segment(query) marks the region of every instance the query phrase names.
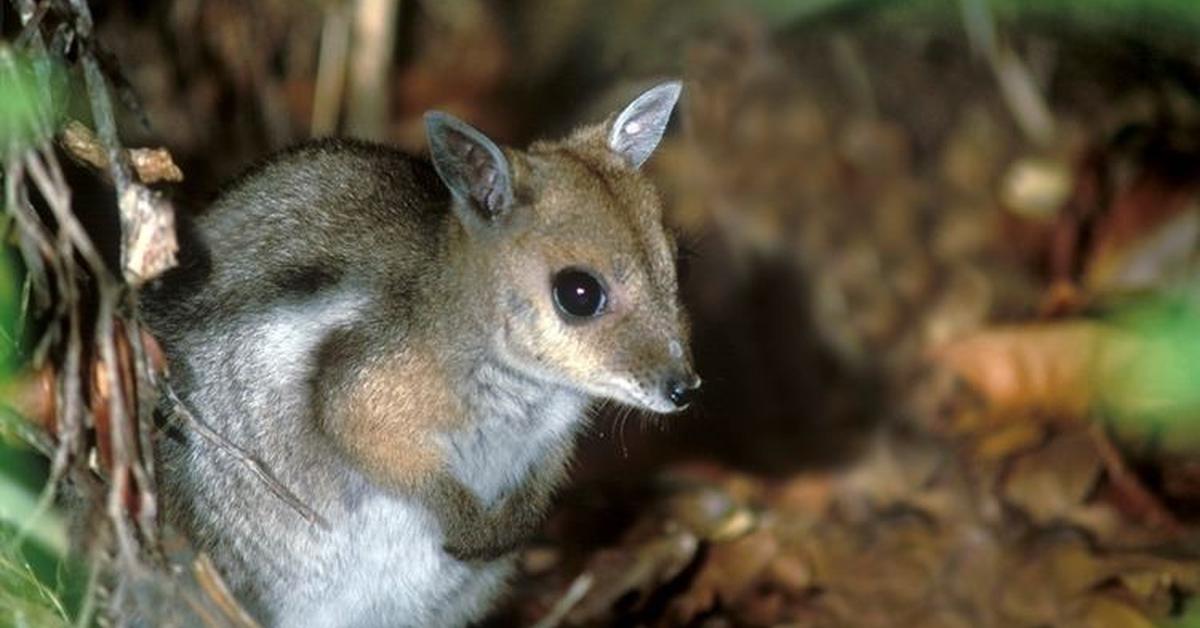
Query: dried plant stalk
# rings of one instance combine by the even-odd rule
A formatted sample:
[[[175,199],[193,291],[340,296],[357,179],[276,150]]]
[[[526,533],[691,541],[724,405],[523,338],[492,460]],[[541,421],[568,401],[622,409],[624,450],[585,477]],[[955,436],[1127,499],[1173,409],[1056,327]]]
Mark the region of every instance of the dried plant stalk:
[[[73,120],[57,130],[52,121],[53,96],[44,81],[17,89],[38,92],[32,100],[27,132],[0,147],[3,164],[5,206],[27,271],[26,291],[45,330],[32,352],[31,375],[10,385],[21,388],[16,410],[34,419],[8,431],[22,436],[51,459],[50,477],[37,509],[49,508],[62,481],[67,478],[83,504],[87,504],[88,538],[80,539],[91,572],[78,624],[89,626],[96,612],[108,623],[123,625],[133,617],[154,623],[167,607],[165,621],[178,622],[182,612],[209,626],[254,626],[254,622],[236,603],[207,559],[169,556],[160,530],[153,455],[154,413],[164,395],[169,403],[175,397],[160,375],[165,369],[162,353],[138,320],[137,289],[175,264],[177,246],[173,206],[146,184],[182,180],[182,173],[165,150],[127,149],[120,144],[109,91],[111,80],[100,65],[88,4],[83,0],[61,2],[14,0],[23,27],[16,50],[0,46],[0,78],[28,76],[19,55],[26,54],[65,66],[68,50],[82,72],[96,132]],[[59,145],[72,157],[95,169],[115,187],[120,229],[120,268],[110,266],[76,216],[71,191],[50,140],[57,131]],[[276,479],[269,469],[199,421],[176,401],[174,414],[190,429],[227,451],[283,501],[318,526],[325,522]],[[62,50],[51,49],[44,28],[48,15],[58,20],[56,34],[68,27],[71,36],[52,39]],[[190,571],[170,567],[195,565],[192,577],[180,577]]]
[[[142,183],[149,184],[164,182],[179,182],[183,180],[183,174],[166,149],[158,148],[134,148],[125,151],[137,177]],[[60,142],[70,155],[100,171],[106,171],[111,167],[107,153],[94,133],[83,124],[75,120],[69,120],[60,132]]]
[[[174,265],[176,245],[172,206],[144,183],[181,180],[182,174],[165,151],[126,150],[119,143],[107,79],[97,58],[89,8],[83,0],[60,3],[13,0],[23,27],[16,50],[0,47],[0,77],[28,76],[17,55],[30,54],[40,62],[66,64],[66,50],[51,49],[42,30],[48,14],[65,22],[72,36],[55,38],[56,45],[71,47],[81,67],[97,134],[74,122],[61,131],[60,142],[69,153],[102,172],[116,189],[121,230],[121,269],[112,269],[75,214],[71,191],[53,148],[53,97],[45,81],[16,86],[31,100],[24,128],[0,146],[4,162],[4,206],[15,228],[15,238],[26,267],[29,294],[45,331],[35,345],[30,366],[35,375],[23,381],[38,398],[22,406],[35,419],[16,431],[51,459],[50,477],[37,509],[50,508],[56,488],[67,478],[83,504],[90,504],[88,538],[80,539],[91,570],[79,624],[89,626],[96,611],[118,626],[137,616],[154,622],[155,599],[176,598],[191,606],[215,607],[203,589],[181,587],[170,575],[161,550],[152,448],[153,412],[158,400],[156,368],[161,368],[161,356],[150,355],[136,310],[137,286]]]

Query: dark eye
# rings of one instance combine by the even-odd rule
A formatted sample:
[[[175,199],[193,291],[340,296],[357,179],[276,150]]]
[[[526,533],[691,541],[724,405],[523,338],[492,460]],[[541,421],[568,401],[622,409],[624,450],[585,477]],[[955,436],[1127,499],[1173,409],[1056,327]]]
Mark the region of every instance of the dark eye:
[[[590,272],[576,268],[568,268],[555,274],[552,281],[552,290],[555,303],[559,310],[569,316],[583,318],[595,316],[603,312],[607,298],[604,288],[599,279]]]

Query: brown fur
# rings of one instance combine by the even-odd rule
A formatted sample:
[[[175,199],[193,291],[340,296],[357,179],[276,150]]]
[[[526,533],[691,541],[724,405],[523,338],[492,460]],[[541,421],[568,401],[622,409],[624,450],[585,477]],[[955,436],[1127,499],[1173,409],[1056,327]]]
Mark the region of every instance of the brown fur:
[[[604,143],[604,125],[585,128],[563,141],[537,143],[525,151],[505,149],[520,207],[489,232],[476,233],[452,223],[447,259],[414,323],[426,341],[374,358],[356,374],[333,403],[324,429],[378,483],[404,490],[418,489],[428,494],[446,528],[448,545],[473,558],[500,555],[535,528],[557,480],[535,476],[489,512],[465,487],[450,478],[433,436],[463,427],[467,419],[458,384],[470,364],[459,364],[444,348],[496,320],[510,358],[559,380],[593,385],[592,394],[611,397],[616,393],[606,379],[615,375],[648,376],[676,359],[669,355],[668,342],[687,327],[675,295],[674,244],[661,228],[661,209],[655,190],[644,177],[636,176]],[[586,325],[564,326],[546,295],[548,279],[555,269],[574,264],[595,269],[607,279],[612,312]],[[509,286],[505,294],[489,299],[472,298],[493,293],[496,285]]]
[[[250,479],[231,474],[222,453],[185,437],[166,441],[160,451],[167,516],[209,550],[244,599],[267,621],[370,625],[464,623],[477,616],[501,586],[511,550],[536,530],[561,479],[589,399],[606,398],[654,412],[676,412],[699,383],[688,356],[686,321],[677,296],[673,241],[663,230],[661,204],[640,168],[661,137],[681,85],[666,82],[648,91],[607,122],[525,150],[501,149],[472,127],[441,113],[427,115],[432,163],[379,146],[343,141],[314,142],[274,157],[238,180],[197,224],[193,259],[146,294],[143,313],[164,342],[180,397],[213,426],[260,457],[310,506],[328,517],[329,530],[315,531],[272,500]],[[566,272],[607,299],[600,310],[569,311],[555,285]]]
[[[374,361],[359,373],[341,403],[335,403],[334,417],[326,431],[381,484],[404,489],[413,489],[442,470],[444,462],[431,436],[461,426],[466,419],[464,410],[439,363],[430,350],[422,347],[410,347],[399,354]]]

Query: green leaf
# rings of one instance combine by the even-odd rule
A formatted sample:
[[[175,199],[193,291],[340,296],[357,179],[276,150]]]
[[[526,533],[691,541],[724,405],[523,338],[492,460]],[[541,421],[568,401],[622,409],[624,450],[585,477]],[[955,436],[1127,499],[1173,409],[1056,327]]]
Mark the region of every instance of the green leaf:
[[[60,64],[46,56],[32,56],[15,51],[0,43],[0,150],[7,154],[20,150],[32,143],[44,140],[53,134],[61,121],[65,102],[63,87],[66,83],[66,73]]]

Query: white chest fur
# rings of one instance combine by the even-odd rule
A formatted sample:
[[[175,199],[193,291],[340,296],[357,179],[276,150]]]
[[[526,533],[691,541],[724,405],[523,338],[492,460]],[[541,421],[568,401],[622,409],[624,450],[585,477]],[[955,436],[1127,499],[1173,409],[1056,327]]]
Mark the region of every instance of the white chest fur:
[[[353,514],[336,522],[331,529],[312,538],[299,534],[290,546],[292,560],[282,567],[295,570],[294,575],[277,580],[264,598],[263,609],[277,626],[460,626],[483,615],[502,589],[511,570],[511,559],[484,564],[467,564],[454,560],[442,551],[441,532],[423,506],[377,494],[365,500]]]
[[[208,538],[204,545],[229,578],[231,586],[274,626],[458,626],[480,617],[501,591],[511,570],[511,559],[482,563],[462,563],[443,552],[443,534],[434,516],[418,500],[373,486],[344,464],[324,461],[320,454],[303,454],[305,407],[301,404],[281,404],[281,400],[305,398],[297,389],[307,383],[301,366],[324,333],[346,323],[354,301],[334,300],[321,304],[324,316],[313,317],[311,312],[274,311],[267,325],[261,320],[250,322],[226,342],[190,354],[191,370],[198,375],[188,399],[213,426],[263,459],[296,493],[330,521],[326,530],[305,521],[220,452],[197,440],[166,447],[164,473],[176,473],[176,507],[185,510],[191,527]],[[568,447],[587,401],[578,394],[537,385],[503,366],[481,363],[475,376],[479,388],[466,400],[471,416],[470,427],[444,436],[442,443],[453,475],[489,506],[527,480],[546,460],[560,458]],[[289,414],[287,429],[262,430],[262,423],[245,418],[270,412]],[[339,483],[349,488],[333,499],[315,487]],[[301,316],[308,327],[299,335],[286,319]],[[265,359],[232,360],[234,354]],[[239,363],[237,370],[222,367]]]
[[[586,399],[574,391],[550,387],[530,380],[497,362],[478,364],[473,374],[474,387],[465,403],[472,417],[468,427],[444,436],[443,445],[454,477],[475,493],[484,504],[491,505],[528,479],[537,467],[558,456],[572,444],[575,430],[581,421]]]
[[[281,625],[348,626],[459,626],[481,616],[501,592],[512,569],[510,558],[488,563],[462,563],[443,552],[443,534],[431,514],[419,503],[374,491],[330,531],[296,549],[314,559],[310,564],[312,575],[305,591],[283,586],[276,593],[277,604],[274,609]],[[574,395],[548,400],[539,407],[546,415],[526,418],[532,425],[522,425],[510,415],[495,414],[476,429],[465,430],[446,439],[456,455],[452,457],[452,471],[486,503],[492,503],[522,482],[541,459],[563,445],[578,417],[581,407]]]

